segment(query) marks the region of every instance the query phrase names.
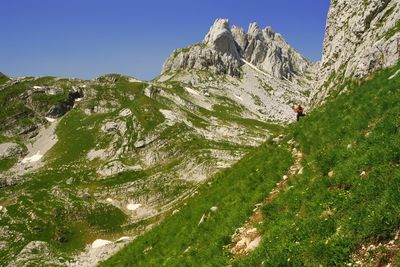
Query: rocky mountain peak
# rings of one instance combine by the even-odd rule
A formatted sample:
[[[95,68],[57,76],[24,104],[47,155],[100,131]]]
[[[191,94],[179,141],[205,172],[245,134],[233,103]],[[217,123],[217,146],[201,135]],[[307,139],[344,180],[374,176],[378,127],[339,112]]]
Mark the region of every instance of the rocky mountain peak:
[[[248,43],[247,36],[247,35],[243,28],[237,26],[233,26],[231,30],[234,40],[238,46],[239,52],[242,53],[242,52],[246,47]]]
[[[250,23],[249,26],[248,30],[248,34],[250,37],[254,37],[258,36],[263,33],[262,32],[260,28],[257,23],[253,22],[254,23]]]
[[[225,54],[232,55],[234,58],[239,59],[240,55],[238,51],[230,28],[228,19],[216,19],[216,20],[208,33],[204,39],[203,43],[216,51],[222,53],[220,54]]]
[[[163,72],[174,71],[191,68],[205,70],[210,70],[218,74],[227,74],[235,76],[239,75],[241,71],[240,68],[244,63],[243,59],[253,65],[261,71],[269,74],[279,79],[292,79],[295,75],[300,75],[310,69],[311,65],[303,56],[296,51],[283,39],[281,35],[273,32],[271,27],[262,29],[255,23],[250,23],[247,33],[240,27],[234,26],[231,28],[228,19],[216,19],[214,23],[205,37],[202,44],[175,51],[173,55],[167,59],[164,65]]]

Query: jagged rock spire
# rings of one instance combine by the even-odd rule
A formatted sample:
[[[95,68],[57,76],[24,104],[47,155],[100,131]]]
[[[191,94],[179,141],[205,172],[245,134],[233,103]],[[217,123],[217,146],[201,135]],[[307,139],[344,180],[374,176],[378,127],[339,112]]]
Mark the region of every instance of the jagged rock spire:
[[[223,54],[227,54],[231,55],[236,59],[240,58],[240,55],[235,44],[234,38],[230,29],[229,23],[229,19],[216,19],[213,25],[208,33],[204,39],[204,44]]]
[[[274,33],[270,27],[262,29],[255,23],[250,23],[247,34],[242,28],[236,26],[230,27],[228,19],[216,19],[203,41],[203,49],[199,46],[192,46],[190,50],[178,50],[168,59],[164,65],[163,72],[194,68],[214,70],[218,73],[224,73],[236,76],[240,73],[240,66],[244,64],[242,60],[243,58],[261,70],[266,72],[279,79],[290,79],[295,75],[304,73],[311,65],[305,58],[296,51],[284,40],[280,34]]]

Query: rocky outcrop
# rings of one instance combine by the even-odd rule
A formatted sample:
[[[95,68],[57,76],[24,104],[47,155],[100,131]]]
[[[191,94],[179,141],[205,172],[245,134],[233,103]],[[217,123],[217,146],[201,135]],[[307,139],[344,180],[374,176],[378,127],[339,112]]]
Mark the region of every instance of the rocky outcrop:
[[[26,245],[12,262],[8,265],[6,265],[10,267],[15,266],[25,267],[32,266],[65,266],[55,254],[47,243],[42,241],[32,241]]]
[[[0,160],[13,158],[18,157],[24,154],[24,149],[19,145],[15,143],[3,143],[1,144],[0,145]]]
[[[233,76],[240,76],[240,72],[239,68],[241,64],[239,60],[235,59],[232,55],[228,54],[223,54],[204,45],[200,44],[186,49],[175,50],[173,54],[169,57],[165,63],[164,62],[162,73],[171,72],[176,72],[187,69],[208,70],[214,73],[219,74],[227,74]]]
[[[265,72],[272,74],[274,77],[281,78],[291,79],[293,75],[300,74],[304,74],[311,65],[309,61],[291,47],[283,38],[280,34],[274,33],[270,27],[268,27],[262,30],[256,23],[252,23],[249,27],[247,35],[247,42],[243,42],[243,36],[237,33],[235,41],[242,44],[247,44],[242,50],[243,58]]]
[[[46,116],[52,118],[58,118],[64,115],[70,110],[73,108],[76,99],[83,97],[83,92],[81,91],[70,91],[68,95],[66,100],[62,101],[50,109]]]
[[[396,0],[371,0],[367,1],[349,0],[336,0],[331,2],[331,6],[329,12],[327,21],[320,75],[321,78],[316,87],[317,89],[313,97],[313,101],[317,103],[321,102],[329,93],[334,86],[350,78],[361,79],[378,70],[395,65],[400,59],[400,3]]]
[[[237,48],[235,41],[229,26],[229,21],[226,19],[217,19],[204,39],[203,43],[214,50],[222,54],[226,54],[230,55],[234,58],[240,60],[240,55]]]
[[[189,69],[209,70],[218,74],[228,74],[232,76],[239,76],[242,71],[240,67],[245,63],[243,59],[252,64],[261,70],[279,79],[287,79],[291,80],[295,75],[303,74],[311,68],[312,64],[288,44],[281,35],[273,32],[271,28],[261,30],[258,25],[254,23],[250,24],[247,34],[242,28],[234,26],[230,28],[228,19],[217,19],[204,39],[202,44],[195,45],[188,48],[177,50],[168,58],[163,67],[162,73],[171,72],[176,72],[180,70]]]

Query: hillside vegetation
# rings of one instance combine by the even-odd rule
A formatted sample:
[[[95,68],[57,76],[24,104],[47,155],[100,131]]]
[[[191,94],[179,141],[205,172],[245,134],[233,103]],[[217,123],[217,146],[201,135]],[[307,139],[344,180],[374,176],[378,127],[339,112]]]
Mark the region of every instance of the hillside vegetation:
[[[396,263],[399,246],[398,240],[394,239],[400,225],[400,104],[400,75],[393,77],[400,65],[383,71],[361,83],[347,83],[345,93],[327,99],[327,103],[298,123],[288,127],[284,141],[279,145],[268,142],[255,150],[231,168],[215,176],[210,184],[206,184],[199,188],[198,195],[182,205],[179,212],[172,215],[148,233],[138,238],[101,266],[222,266],[230,264],[234,266],[335,266],[355,262],[358,255],[365,264],[382,265],[386,263]],[[304,155],[303,172],[290,178],[288,186],[273,202],[263,207],[264,222],[258,227],[262,234],[261,245],[248,256],[233,260],[229,248],[231,237],[237,227],[241,227],[251,214],[255,204],[263,200],[292,164],[287,141],[295,139]],[[383,244],[391,240],[394,245],[389,249],[383,246],[364,255],[360,252],[363,246]],[[214,206],[219,208],[203,223],[198,226],[200,218]]]
[[[142,232],[150,225],[163,219],[164,214],[195,192],[196,188],[212,175],[230,166],[267,139],[270,134],[278,134],[283,127],[242,115],[243,107],[223,95],[211,94],[205,97],[198,88],[184,89],[185,84],[168,82],[150,84],[134,80],[130,77],[113,74],[103,76],[91,81],[60,79],[51,77],[18,79],[7,81],[0,89],[0,102],[5,107],[0,113],[0,144],[11,142],[21,147],[21,153],[0,160],[0,234],[0,265],[21,265],[24,261],[41,266],[64,265],[97,239],[116,240],[123,236],[133,236]],[[53,126],[56,132],[45,140],[57,140],[41,161],[31,166],[22,162],[29,148],[43,131]],[[84,91],[84,95],[66,114],[52,120],[48,118],[48,110],[62,102],[75,89]],[[31,246],[36,252],[37,260],[33,261],[34,253],[23,253]],[[129,210],[129,204],[140,204],[139,210]],[[39,242],[55,256],[49,256],[45,249],[41,249],[35,242]]]

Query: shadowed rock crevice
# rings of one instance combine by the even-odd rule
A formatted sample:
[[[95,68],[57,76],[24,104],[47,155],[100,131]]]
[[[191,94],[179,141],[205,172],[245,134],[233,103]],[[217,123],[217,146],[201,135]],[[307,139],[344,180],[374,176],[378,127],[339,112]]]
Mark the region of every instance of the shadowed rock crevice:
[[[70,110],[73,108],[76,99],[82,98],[84,95],[82,90],[78,91],[73,91],[69,92],[67,98],[59,103],[55,106],[50,109],[46,116],[52,118],[58,118],[64,115]]]

